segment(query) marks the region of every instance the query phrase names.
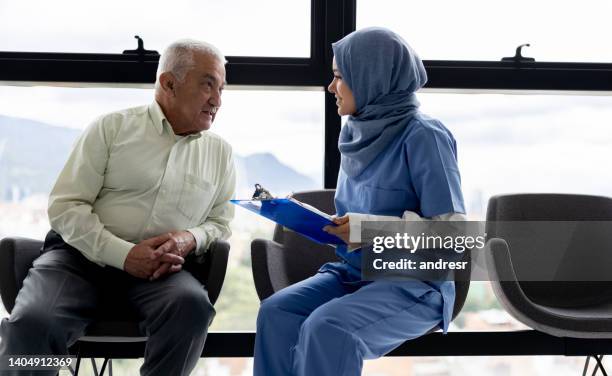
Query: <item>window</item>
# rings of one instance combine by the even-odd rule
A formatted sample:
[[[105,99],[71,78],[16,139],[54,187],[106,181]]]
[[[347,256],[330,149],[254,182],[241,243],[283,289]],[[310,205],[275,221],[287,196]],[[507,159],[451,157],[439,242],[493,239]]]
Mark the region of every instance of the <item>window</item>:
[[[498,61],[503,57],[513,56],[516,47],[527,42],[532,45],[524,50],[523,55],[535,57],[536,61],[612,62],[612,49],[603,47],[602,36],[612,34],[612,27],[607,19],[612,12],[612,3],[602,0],[588,0],[580,3],[572,2],[519,0],[510,2],[494,2],[483,0],[451,1],[426,1],[412,2],[389,0],[357,0],[357,29],[369,26],[385,26],[397,32],[405,38],[424,60],[475,60]]]
[[[299,0],[288,2],[280,0],[251,1],[245,0],[234,0],[230,3],[211,0],[203,1],[180,1],[160,6],[143,0],[129,1],[82,2],[70,0],[45,1],[40,0],[0,1],[0,12],[3,16],[3,21],[0,25],[0,51],[116,53],[136,48],[135,34],[144,39],[146,49],[162,52],[163,48],[174,40],[187,37],[205,40],[219,47],[225,55],[310,57],[310,0]]]
[[[488,199],[495,194],[527,192],[572,193],[612,196],[612,176],[601,171],[602,162],[609,160],[609,146],[612,141],[612,130],[608,125],[612,120],[612,96],[536,95],[525,92],[521,95],[440,93],[432,89],[417,94],[423,112],[442,121],[452,132],[457,142],[459,163],[466,208],[470,220],[485,220]],[[364,374],[395,375],[394,370],[401,369],[404,374],[410,369],[409,374],[438,374],[469,375],[473,374],[542,375],[570,372],[578,373],[584,365],[584,359],[546,356],[528,357],[486,357],[392,358],[388,357],[364,362]],[[530,328],[516,320],[500,306],[488,281],[471,281],[467,299],[461,312],[451,324],[450,330],[493,331],[526,330]]]
[[[612,64],[581,66],[569,62],[612,62],[612,50],[602,47],[601,36],[610,35],[611,26],[605,17],[612,12],[612,5],[602,0],[588,0],[580,4],[548,1],[536,2],[489,3],[483,0],[424,2],[349,0],[338,2],[319,0],[279,1],[183,2],[171,10],[140,1],[82,4],[68,0],[47,2],[26,0],[19,2],[0,1],[0,50],[18,53],[0,52],[0,81],[27,81],[44,86],[47,81],[67,83],[78,88],[0,86],[0,233],[40,238],[48,229],[46,206],[48,192],[80,129],[99,114],[152,101],[150,89],[121,88],[117,86],[153,79],[154,61],[136,66],[130,58],[117,59],[113,56],[60,56],[44,52],[116,53],[135,48],[134,34],[144,38],[146,48],[160,51],[173,39],[184,37],[201,38],[218,46],[224,54],[233,56],[228,67],[231,85],[257,85],[257,90],[226,90],[223,107],[213,128],[233,145],[238,165],[238,196],[251,195],[254,182],[262,183],[275,194],[283,195],[292,190],[321,187],[324,172],[326,187],[333,187],[339,162],[336,143],[340,123],[331,96],[322,93],[331,78],[330,44],[356,28],[376,25],[388,27],[402,34],[424,60],[454,60],[429,63],[430,85],[446,92],[425,89],[419,95],[423,112],[442,120],[457,138],[466,207],[473,219],[483,219],[488,199],[493,194],[523,191],[538,192],[567,192],[610,195],[611,177],[597,170],[607,158],[612,134],[606,127],[612,116],[610,96],[534,94],[536,90],[607,90],[612,92],[609,76]],[[231,260],[212,330],[253,330],[258,303],[250,273],[249,244],[253,237],[271,237],[273,224],[237,207],[233,228]],[[582,369],[583,358],[541,357],[493,357],[385,358],[365,362],[364,375],[491,373],[509,375],[565,373]],[[514,330],[524,328],[501,309],[487,282],[473,282],[463,312],[452,324],[454,330]],[[201,359],[198,371],[213,374],[250,374],[252,358]],[[502,57],[512,56],[517,45],[532,43],[522,54],[544,61],[564,64],[536,64],[535,69],[506,70],[497,63]],[[116,360],[115,369],[124,374],[135,374],[142,361]],[[276,86],[317,86],[319,91],[272,89]],[[486,88],[498,93],[466,94],[459,89]],[[85,88],[85,82],[106,82],[115,88]],[[44,137],[52,130],[55,143],[35,143],[35,139]],[[278,180],[278,171],[290,172],[291,184]],[[519,95],[509,95],[501,89],[520,89]],[[282,59],[256,59],[264,55]],[[33,58],[26,51],[39,52]],[[293,57],[313,59],[295,61]]]
[[[224,105],[213,128],[232,144],[237,165],[238,196],[251,195],[255,181],[261,183],[277,195],[286,195],[292,190],[323,188],[325,96],[312,60],[295,60],[290,58],[309,58],[315,54],[321,59],[322,49],[312,50],[314,30],[311,23],[315,18],[322,19],[323,3],[315,0],[249,2],[244,0],[222,3],[212,1],[174,5],[175,11],[169,11],[167,7],[152,7],[146,2],[91,4],[84,5],[64,0],[49,5],[43,2],[9,3],[0,1],[0,12],[6,19],[0,28],[0,81],[23,85],[45,85],[49,82],[62,82],[56,87],[28,87],[0,86],[0,188],[0,238],[7,235],[41,238],[48,229],[46,210],[49,191],[81,129],[99,114],[151,102],[153,90],[131,88],[133,83],[150,83],[155,64],[134,65],[128,57],[119,59],[105,53],[115,54],[137,47],[133,36],[137,34],[145,40],[145,49],[161,51],[172,40],[185,37],[204,39],[218,46],[226,56],[235,57],[227,67],[232,76],[230,85],[257,85],[257,89],[239,90],[230,86],[224,94]],[[271,238],[274,224],[237,207],[230,241],[232,249],[222,294],[216,304],[217,312],[211,331],[253,330],[259,301],[256,295],[250,268],[250,241],[256,237]],[[196,372],[227,374],[229,369],[251,370],[252,359],[232,358],[228,359],[201,359]],[[118,373],[136,373],[142,361],[117,360],[114,368]],[[55,144],[32,142],[36,127],[53,132]],[[101,88],[88,82],[104,82],[115,88]],[[75,55],[46,54],[46,52],[71,52]],[[17,152],[16,140],[26,140]],[[255,57],[277,57],[281,59],[259,59]],[[8,316],[0,307],[0,318]],[[66,83],[76,88],[61,88]]]
[[[74,142],[84,127],[101,114],[123,108],[150,103],[153,97],[152,89],[28,87],[0,86],[0,101],[4,104],[0,119],[0,238],[7,236],[21,236],[43,239],[49,227],[46,211],[49,192],[66,160]],[[251,197],[255,182],[261,183],[276,195],[283,196],[293,191],[322,188],[323,162],[323,91],[285,91],[225,90],[222,107],[212,129],[232,144],[237,168],[237,197]],[[232,225],[230,261],[223,291],[217,304],[218,314],[210,330],[254,330],[259,301],[255,292],[250,266],[250,241],[256,237],[271,238],[274,224],[267,220],[240,208],[236,208],[236,215]]]
[[[458,146],[459,164],[462,176],[462,186],[468,214],[475,220],[483,220],[489,196],[496,194],[528,192],[573,193],[612,196],[612,175],[601,172],[601,162],[609,160],[612,129],[608,126],[612,120],[612,96],[540,95],[474,94],[448,94],[427,92],[418,94],[422,111],[443,121],[455,136]]]

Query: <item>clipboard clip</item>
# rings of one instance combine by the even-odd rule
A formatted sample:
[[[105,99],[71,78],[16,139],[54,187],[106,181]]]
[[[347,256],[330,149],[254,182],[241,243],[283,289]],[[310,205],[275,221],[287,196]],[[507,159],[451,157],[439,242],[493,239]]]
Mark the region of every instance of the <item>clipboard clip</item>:
[[[255,191],[252,197],[252,200],[265,200],[272,199],[274,198],[272,194],[258,183],[256,183],[255,186]]]

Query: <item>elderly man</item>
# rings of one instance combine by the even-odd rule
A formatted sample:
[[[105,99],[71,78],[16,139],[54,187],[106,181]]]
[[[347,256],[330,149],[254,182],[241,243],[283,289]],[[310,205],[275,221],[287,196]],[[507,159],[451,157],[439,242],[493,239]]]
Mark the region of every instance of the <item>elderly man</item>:
[[[215,313],[205,289],[189,272],[181,270],[185,257],[192,252],[198,260],[215,238],[227,238],[230,233],[228,225],[234,213],[229,201],[236,185],[231,147],[218,136],[208,131],[221,104],[221,96],[225,83],[225,58],[211,45],[193,40],[181,40],[170,45],[161,57],[158,69],[154,102],[150,105],[128,109],[102,116],[90,125],[77,142],[51,193],[48,212],[52,229],[45,241],[44,252],[34,263],[17,298],[13,313],[1,323],[0,354],[66,354],[69,346],[82,336],[100,304],[100,298],[127,299],[140,315],[142,329],[149,337],[141,370],[142,375],[181,375],[190,374],[201,354],[209,326]]]

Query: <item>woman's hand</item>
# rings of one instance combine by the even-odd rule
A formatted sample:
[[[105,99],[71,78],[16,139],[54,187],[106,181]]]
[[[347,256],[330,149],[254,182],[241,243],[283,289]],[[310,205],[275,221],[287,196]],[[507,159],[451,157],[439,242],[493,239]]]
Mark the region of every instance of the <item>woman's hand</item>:
[[[341,217],[332,216],[332,221],[338,226],[326,226],[322,229],[328,233],[336,236],[343,240],[351,249],[358,248],[362,245],[359,243],[350,243],[350,231],[349,216],[345,215]]]

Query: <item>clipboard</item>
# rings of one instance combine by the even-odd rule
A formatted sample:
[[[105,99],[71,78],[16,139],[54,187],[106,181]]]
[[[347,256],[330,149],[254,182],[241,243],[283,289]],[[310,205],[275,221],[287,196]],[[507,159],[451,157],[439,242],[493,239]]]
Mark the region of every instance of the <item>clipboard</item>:
[[[309,205],[292,198],[271,198],[269,199],[237,200],[230,200],[230,202],[269,219],[306,237],[318,243],[325,244],[335,244],[333,245],[345,244],[343,240],[322,230],[322,228],[328,225],[337,226],[331,221],[333,217]]]

